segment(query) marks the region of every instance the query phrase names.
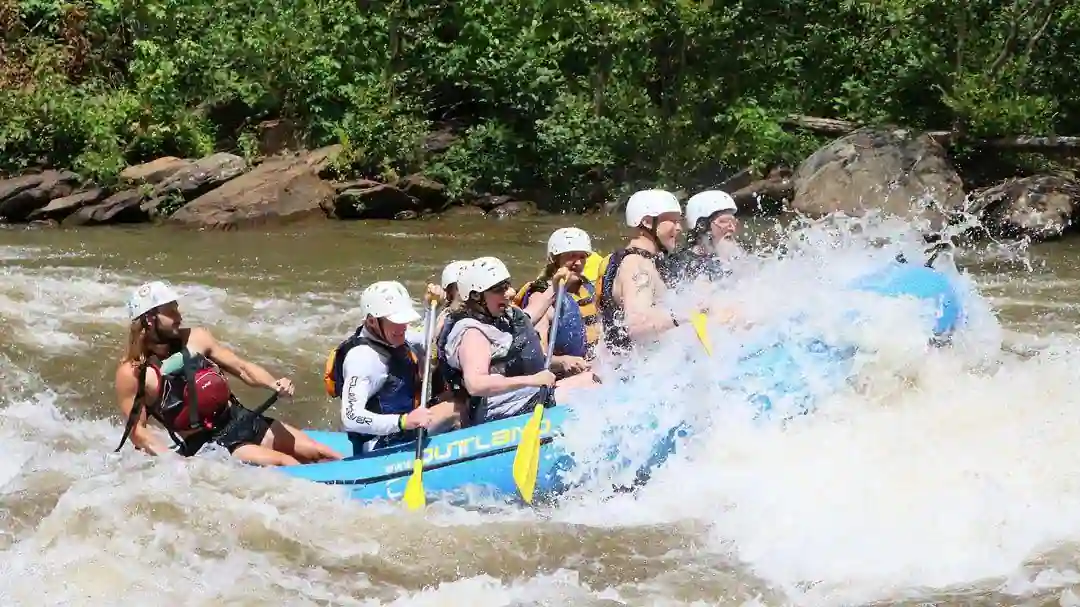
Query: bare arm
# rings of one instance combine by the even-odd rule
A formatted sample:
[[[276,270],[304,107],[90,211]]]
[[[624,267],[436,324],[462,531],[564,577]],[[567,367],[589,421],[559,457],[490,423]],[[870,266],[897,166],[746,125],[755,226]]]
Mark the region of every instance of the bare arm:
[[[654,266],[642,257],[635,255],[626,258],[618,270],[616,278],[617,294],[621,295],[628,333],[632,339],[638,339],[655,336],[674,327],[673,319],[668,311],[658,308],[655,304],[659,290],[662,286],[659,275]]]
[[[557,291],[553,282],[548,290],[543,292],[535,292],[530,295],[528,302],[523,311],[530,316],[530,318],[535,326],[545,317],[552,306]]]
[[[570,274],[566,268],[559,268],[552,277],[548,289],[541,293],[533,293],[529,298],[529,304],[523,309],[530,317],[535,327],[552,310],[558,290],[558,285],[565,282],[568,278]]]
[[[138,390],[138,380],[137,373],[131,364],[123,363],[116,370],[115,386],[117,402],[122,413],[125,426],[130,416]],[[153,455],[168,451],[168,446],[161,443],[147,425],[147,413],[144,406],[130,436],[131,443],[138,449]]]
[[[218,342],[206,328],[196,328],[191,331],[189,342],[195,341],[206,356],[215,362],[225,370],[239,378],[246,384],[253,387],[262,387],[276,390],[275,383],[277,379],[259,365],[241,358],[236,354]]]
[[[467,329],[462,337],[458,355],[461,363],[463,378],[466,390],[471,396],[484,397],[496,395],[520,388],[537,385],[537,380],[535,376],[512,377],[489,373],[491,354],[490,342],[476,329]]]

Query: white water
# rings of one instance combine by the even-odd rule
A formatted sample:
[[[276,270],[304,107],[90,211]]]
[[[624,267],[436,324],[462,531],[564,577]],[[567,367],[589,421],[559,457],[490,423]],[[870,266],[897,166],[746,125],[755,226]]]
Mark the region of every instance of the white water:
[[[1077,432],[1080,428],[1080,340],[1040,329],[1041,316],[1003,328],[985,300],[969,300],[969,325],[950,349],[927,349],[914,303],[853,296],[839,285],[896,254],[867,244],[889,236],[915,260],[919,249],[902,224],[869,222],[858,230],[819,224],[786,239],[788,256],[769,256],[743,270],[735,288],[693,297],[734,308],[758,327],[801,313],[808,314],[803,330],[862,345],[851,387],[819,386],[818,412],[785,422],[752,419],[740,392],[717,383],[753,329],[710,325],[714,357],[705,360],[689,328],[679,329],[640,365],[632,385],[606,384],[581,401],[593,403],[569,429],[568,444],[602,473],[553,509],[529,510],[489,504],[481,510],[434,505],[423,516],[404,513],[395,505],[366,506],[346,501],[337,490],[234,464],[219,454],[186,460],[113,453],[121,422],[112,414],[106,377],[122,334],[124,297],[147,276],[96,262],[92,251],[64,253],[24,246],[0,246],[0,313],[6,345],[0,350],[0,440],[6,455],[0,467],[0,605],[97,605],[154,601],[182,605],[282,603],[292,605],[845,605],[913,599],[943,601],[956,592],[993,604],[1048,600],[1077,605],[1080,486]],[[211,326],[221,338],[259,362],[291,369],[312,394],[325,350],[355,322],[342,314],[358,294],[313,291],[275,294],[254,287],[224,289],[193,274],[170,278],[181,289],[187,322]],[[611,494],[612,481],[594,447],[595,429],[648,409],[663,420],[693,418],[699,432],[636,494]],[[1075,327],[1074,304],[1045,297],[1077,285],[1035,268],[1034,279],[1012,267],[1000,275],[962,275],[960,281],[1002,294],[993,303],[1053,312],[1053,329]],[[109,359],[73,367],[67,381],[43,381],[43,367],[63,364],[60,354]],[[624,437],[622,453],[641,460],[653,443],[647,432]],[[851,327],[841,315],[853,307],[873,322]],[[331,406],[314,398],[322,410],[302,414],[332,424]],[[1000,347],[1003,341],[1028,344],[1025,356]]]

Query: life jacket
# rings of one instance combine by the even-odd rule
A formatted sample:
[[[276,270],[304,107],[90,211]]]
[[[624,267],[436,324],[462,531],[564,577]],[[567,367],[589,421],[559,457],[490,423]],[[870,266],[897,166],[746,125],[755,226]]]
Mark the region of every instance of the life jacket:
[[[443,368],[445,377],[452,388],[473,400],[473,407],[480,405],[479,399],[468,394],[465,386],[462,372],[449,364],[446,349],[447,344],[453,325],[467,317],[492,326],[511,335],[511,343],[506,353],[501,356],[492,356],[489,368],[489,373],[502,375],[506,377],[521,377],[535,374],[546,368],[546,357],[538,335],[529,316],[519,308],[511,306],[508,314],[495,319],[478,314],[467,309],[452,311],[447,317],[444,327],[436,341],[440,364]]]
[[[610,256],[602,256],[598,253],[592,252],[586,260],[581,274],[592,283],[598,283],[602,274],[601,266]]]
[[[568,294],[568,300],[564,300],[560,315],[556,321],[558,328],[556,333],[555,354],[592,358],[595,354],[595,345],[599,341],[601,329],[599,316],[595,302],[596,298],[596,287],[592,282],[583,277],[581,285],[576,293]],[[537,284],[541,279],[525,283],[514,298],[515,304],[523,309],[532,293],[541,291]],[[546,339],[541,339],[541,346],[547,348]],[[566,305],[572,303],[576,305]]]
[[[147,364],[158,375],[159,395],[155,403],[147,406],[151,410],[156,409],[165,425],[173,431],[186,431],[202,428],[214,430],[214,422],[230,404],[232,396],[227,380],[217,365],[200,353],[195,353],[179,370],[165,374],[159,364]]]
[[[625,315],[621,307],[616,302],[613,295],[614,283],[619,268],[627,255],[636,254],[653,261],[659,270],[661,266],[658,262],[663,259],[656,254],[636,247],[628,247],[616,251],[603,261],[600,268],[601,276],[596,295],[596,300],[606,345],[614,354],[622,353],[628,350],[632,344],[625,323]],[[661,279],[665,278],[662,272]]]
[[[413,350],[407,346],[394,348],[363,336],[363,327],[358,327],[354,334],[339,344],[327,357],[324,372],[324,382],[328,395],[337,399],[342,395],[343,381],[343,366],[346,355],[354,348],[361,345],[370,347],[388,358],[387,378],[378,391],[369,397],[364,408],[376,414],[407,414],[420,405],[421,399],[421,363]]]
[[[145,406],[148,415],[161,423],[177,445],[183,447],[187,439],[181,439],[177,433],[195,430],[212,433],[223,428],[230,418],[229,411],[230,405],[238,403],[219,367],[201,353],[192,354],[182,345],[178,354],[183,358],[180,368],[165,372],[162,363],[154,357],[150,357],[139,366],[137,391],[124,433],[116,451],[121,450]],[[158,397],[148,403],[145,387],[147,372],[152,369],[158,376]]]
[[[717,255],[699,253],[690,246],[665,257],[661,274],[668,276],[669,286],[674,282],[692,281],[699,277],[703,276],[710,281],[716,281],[730,275],[731,271]]]

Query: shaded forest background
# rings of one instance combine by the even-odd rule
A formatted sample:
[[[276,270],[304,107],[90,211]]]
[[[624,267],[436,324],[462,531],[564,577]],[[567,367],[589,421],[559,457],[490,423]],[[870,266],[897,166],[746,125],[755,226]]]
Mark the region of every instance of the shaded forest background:
[[[742,168],[796,163],[824,141],[812,131],[791,126],[790,115],[804,115],[953,132],[952,149],[961,167],[986,165],[976,140],[1020,134],[1080,134],[1080,0],[745,0],[741,2],[549,0],[362,1],[326,0],[177,0],[99,1],[0,0],[0,173],[15,174],[35,168],[62,167],[107,184],[127,166],[165,155],[200,157],[219,150],[259,158],[267,124],[286,125],[296,146],[345,145],[335,167],[341,175],[391,179],[416,172],[444,184],[452,196],[527,192],[565,211],[597,206],[615,190],[633,183],[686,184],[714,180]],[[993,151],[996,171],[1044,170],[1044,157]]]

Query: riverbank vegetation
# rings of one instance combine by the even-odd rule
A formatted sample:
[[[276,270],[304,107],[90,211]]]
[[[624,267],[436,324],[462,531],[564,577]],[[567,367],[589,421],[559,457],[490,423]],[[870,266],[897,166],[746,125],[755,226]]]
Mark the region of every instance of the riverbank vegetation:
[[[39,166],[70,168],[90,179],[108,183],[126,166],[163,155],[197,157],[221,149],[257,157],[267,120],[287,125],[305,145],[345,144],[336,169],[343,175],[386,176],[422,173],[447,185],[452,194],[524,192],[567,209],[597,203],[614,184],[708,180],[742,167],[796,161],[822,142],[812,132],[784,124],[791,114],[954,131],[959,155],[971,152],[964,141],[1017,134],[1080,134],[1080,0],[746,0],[736,3],[701,0],[663,0],[650,3],[600,0],[347,0],[75,0],[0,0],[0,171],[11,174]]]

